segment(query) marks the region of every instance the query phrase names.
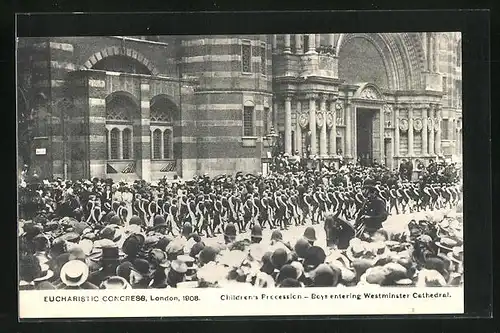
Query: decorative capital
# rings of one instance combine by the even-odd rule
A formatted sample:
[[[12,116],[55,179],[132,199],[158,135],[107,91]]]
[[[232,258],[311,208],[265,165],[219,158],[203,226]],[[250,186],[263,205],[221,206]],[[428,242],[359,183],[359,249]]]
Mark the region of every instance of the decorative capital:
[[[341,101],[337,101],[335,104],[335,110],[340,112],[341,111],[343,110],[343,103]]]
[[[431,132],[433,130],[434,126],[434,122],[433,118],[429,117],[428,116],[427,123],[428,132]]]

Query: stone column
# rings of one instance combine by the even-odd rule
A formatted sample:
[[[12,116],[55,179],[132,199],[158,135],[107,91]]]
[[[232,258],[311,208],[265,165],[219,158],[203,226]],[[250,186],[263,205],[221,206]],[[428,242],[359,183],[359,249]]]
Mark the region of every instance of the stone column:
[[[320,103],[320,111],[323,117],[323,123],[320,129],[320,156],[324,158],[325,156],[326,158],[328,154],[327,147],[327,134],[326,113],[326,98],[322,96]]]
[[[151,147],[150,124],[150,86],[148,80],[141,80],[141,118],[134,120],[134,138],[132,142],[137,146],[138,150],[131,148],[135,155],[131,157],[137,161],[137,174],[143,179],[148,182],[151,180]]]
[[[435,152],[435,133],[434,126],[436,126],[435,122],[434,121],[434,112],[433,105],[431,105],[429,111],[429,118],[431,119],[433,127],[432,127],[430,132],[428,132],[429,138],[429,155],[433,156],[434,158]]]
[[[408,153],[409,157],[413,157],[414,155],[414,142],[413,123],[413,108],[410,104],[408,111]]]
[[[315,34],[315,44],[316,48],[317,48],[321,46],[321,35],[319,34]]]
[[[384,120],[385,122],[385,117],[383,109],[381,108],[379,112],[380,116],[379,128],[380,132],[380,163],[385,163],[385,125]]]
[[[309,129],[311,133],[310,143],[311,145],[311,155],[317,155],[316,142],[317,142],[316,125],[316,104],[315,97],[314,95],[310,95],[308,96],[309,102]]]
[[[286,94],[285,99],[285,152],[289,154],[293,153],[292,152],[292,130],[291,125],[292,127],[291,118],[291,96]]]
[[[121,161],[123,158],[123,130],[119,130],[118,143],[118,157]]]
[[[399,158],[400,153],[399,148],[400,150],[400,124],[399,111],[399,107],[395,105],[394,107],[395,123],[394,142],[394,154],[395,158]]]
[[[438,57],[437,46],[437,42],[435,33],[432,33],[432,52],[431,56],[433,68],[432,69],[433,72],[438,72],[438,60],[437,55]]]
[[[428,153],[428,121],[427,119],[428,115],[427,108],[423,108],[422,111],[422,155],[427,157]]]
[[[302,40],[302,35],[298,34],[295,34],[295,53],[297,54],[301,54],[303,53]]]
[[[301,114],[301,101],[297,99],[296,106],[296,122],[295,139],[295,143],[296,149],[299,153],[300,156],[302,156],[302,130],[300,124],[299,118]]]
[[[290,34],[285,34],[284,37],[284,52],[282,53],[290,54],[291,52],[291,43]]]
[[[277,52],[277,36],[278,35],[274,34],[272,36],[272,53],[276,54]]]
[[[329,138],[330,142],[330,151],[328,155],[333,156],[337,154],[336,149],[337,151],[336,142],[336,115],[335,100],[332,99],[330,102],[330,112],[332,113],[333,117],[332,126],[330,130],[330,134]]]
[[[315,35],[313,34],[309,34],[308,37],[308,49],[307,53],[316,53],[315,40]]]
[[[165,159],[164,148],[164,140],[165,132],[167,131],[161,131],[161,140],[160,147],[161,151],[160,155],[162,159]]]
[[[272,126],[274,127],[275,131],[278,131],[278,101],[277,97],[274,97],[273,100],[272,119]]]
[[[107,148],[108,152],[107,157],[108,160],[111,160],[111,131],[109,130],[105,131],[107,132]]]
[[[348,103],[345,110],[345,143],[345,147],[344,151],[347,158],[352,158],[353,156],[352,136],[353,132],[353,124],[352,120],[353,106],[349,103]]]
[[[436,146],[435,150],[436,154],[440,155],[442,154],[441,139],[441,134],[442,136],[441,129],[441,111],[439,106],[436,106],[436,123],[437,128],[436,135]]]

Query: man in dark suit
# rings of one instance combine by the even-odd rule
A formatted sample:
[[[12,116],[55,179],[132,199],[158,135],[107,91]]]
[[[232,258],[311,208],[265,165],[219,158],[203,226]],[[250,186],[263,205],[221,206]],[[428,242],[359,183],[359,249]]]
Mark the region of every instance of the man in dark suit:
[[[376,231],[382,227],[382,223],[387,219],[388,215],[386,202],[381,196],[377,188],[376,188],[371,180],[366,180],[363,189],[363,194],[365,198],[365,201],[360,211],[355,224],[356,236],[358,237],[366,233],[371,236]]]

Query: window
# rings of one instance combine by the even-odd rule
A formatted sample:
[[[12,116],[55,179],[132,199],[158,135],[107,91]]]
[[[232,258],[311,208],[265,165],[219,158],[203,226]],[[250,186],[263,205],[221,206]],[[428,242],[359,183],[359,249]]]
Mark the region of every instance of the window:
[[[266,75],[266,69],[267,65],[266,56],[266,45],[265,43],[261,45],[260,54],[261,60],[260,65],[261,63],[261,73],[262,75]]]
[[[442,119],[441,122],[441,131],[442,139],[445,140],[449,140],[449,120],[447,119]]]
[[[246,73],[250,73],[252,72],[251,63],[251,45],[249,41],[244,41],[241,47],[242,65],[242,72]]]
[[[119,159],[119,131],[117,128],[113,128],[110,132],[110,159]]]
[[[244,106],[243,123],[243,128],[244,132],[243,134],[245,137],[254,136],[253,116],[254,112],[254,107],[250,106]]]
[[[445,76],[443,76],[442,81],[442,90],[445,94],[447,91],[447,77]]]
[[[161,150],[162,136],[162,132],[160,129],[156,129],[153,133],[153,159],[161,159]]]
[[[123,131],[122,136],[122,145],[123,159],[131,159],[131,130],[127,128],[126,127]]]
[[[166,129],[163,134],[164,148],[164,157],[165,159],[169,159],[171,158],[172,144],[172,132],[170,129]]]

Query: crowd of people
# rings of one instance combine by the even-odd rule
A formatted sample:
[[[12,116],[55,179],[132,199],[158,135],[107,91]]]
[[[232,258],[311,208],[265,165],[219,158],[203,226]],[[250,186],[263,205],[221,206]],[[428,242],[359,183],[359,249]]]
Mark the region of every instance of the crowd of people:
[[[369,167],[345,165],[338,169],[296,170],[272,173],[265,176],[239,173],[211,178],[206,175],[185,181],[178,179],[149,183],[141,180],[130,183],[101,179],[74,181],[58,179],[41,181],[36,175],[22,180],[19,189],[19,285],[21,290],[42,289],[78,289],[208,287],[223,287],[237,283],[258,287],[300,287],[353,286],[366,284],[389,285],[444,286],[461,285],[463,246],[461,203],[461,187],[450,165],[441,166],[434,163],[423,170],[418,180],[413,183],[399,171],[391,171],[381,166]],[[409,214],[399,229],[385,230],[384,225],[388,215]],[[301,229],[302,238],[290,240],[284,237],[289,227]],[[324,231],[325,239],[318,239],[318,230]]]

